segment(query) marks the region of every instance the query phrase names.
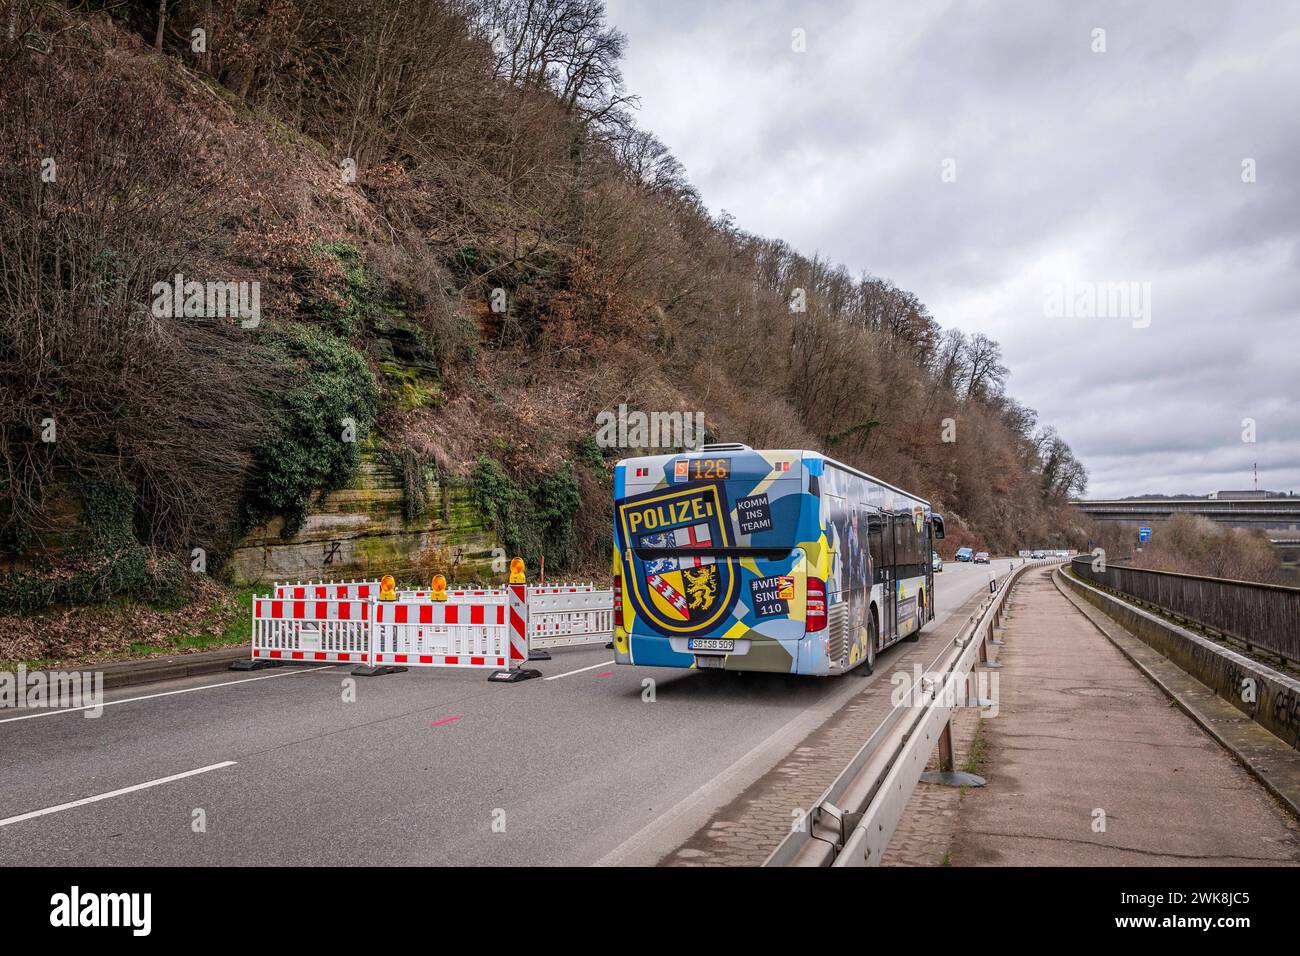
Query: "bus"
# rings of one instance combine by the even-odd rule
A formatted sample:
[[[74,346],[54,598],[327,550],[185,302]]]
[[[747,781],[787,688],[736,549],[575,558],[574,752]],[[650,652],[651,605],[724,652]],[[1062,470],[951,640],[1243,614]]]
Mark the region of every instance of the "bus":
[[[839,675],[860,667],[870,674],[879,652],[899,641],[918,639],[921,628],[935,616],[931,540],[943,537],[943,521],[927,501],[816,452],[800,450],[755,450],[743,444],[710,444],[696,451],[625,459],[616,464],[614,480],[614,645],[618,664],[818,675]]]

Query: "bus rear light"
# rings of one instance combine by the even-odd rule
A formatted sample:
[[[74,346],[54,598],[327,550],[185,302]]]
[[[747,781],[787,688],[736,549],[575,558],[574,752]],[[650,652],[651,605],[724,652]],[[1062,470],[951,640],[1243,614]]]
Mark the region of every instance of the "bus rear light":
[[[615,627],[620,629],[624,629],[621,578],[621,574],[615,573],[613,580],[613,612]]]
[[[806,633],[818,632],[826,628],[827,622],[826,593],[825,582],[818,577],[808,576],[807,581],[806,623],[805,628]]]

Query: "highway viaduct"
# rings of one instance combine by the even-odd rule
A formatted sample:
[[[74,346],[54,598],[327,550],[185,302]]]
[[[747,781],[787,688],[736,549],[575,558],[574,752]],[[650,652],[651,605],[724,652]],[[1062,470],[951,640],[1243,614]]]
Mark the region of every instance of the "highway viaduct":
[[[1264,531],[1274,545],[1283,551],[1284,560],[1295,560],[1300,554],[1300,495],[1260,497],[1219,497],[1166,497],[1111,499],[1076,499],[1073,504],[1095,519],[1141,525],[1158,525],[1178,514],[1197,515],[1231,527]]]

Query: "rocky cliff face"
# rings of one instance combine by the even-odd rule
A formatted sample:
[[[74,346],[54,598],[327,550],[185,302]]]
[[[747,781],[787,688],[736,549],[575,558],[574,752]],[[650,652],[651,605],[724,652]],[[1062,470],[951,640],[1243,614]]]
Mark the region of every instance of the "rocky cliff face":
[[[470,503],[468,489],[423,477],[422,500],[427,503],[416,517],[408,519],[408,491],[401,470],[372,448],[363,452],[360,472],[348,486],[325,497],[297,534],[287,539],[281,537],[282,520],[277,518],[252,530],[234,551],[227,570],[236,583],[266,583],[285,580],[375,578],[389,573],[401,580],[420,580],[434,569],[446,570],[455,581],[488,580],[494,577],[492,562],[499,542]]]

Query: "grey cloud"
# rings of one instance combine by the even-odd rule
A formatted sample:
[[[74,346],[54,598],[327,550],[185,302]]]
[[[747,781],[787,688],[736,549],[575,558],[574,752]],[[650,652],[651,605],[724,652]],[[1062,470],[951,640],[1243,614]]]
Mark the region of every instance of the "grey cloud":
[[[741,226],[894,281],[926,301],[942,324],[995,335],[1005,346],[1013,395],[1055,425],[1091,470],[1095,494],[1196,491],[1248,486],[1250,465],[1260,462],[1261,482],[1282,488],[1300,487],[1300,417],[1294,414],[1300,332],[1300,183],[1294,171],[1300,133],[1300,6],[1209,2],[1095,3],[1006,2],[653,4],[614,0],[610,16],[629,36],[628,83],[644,102],[642,120],[679,155],[711,208],[731,211]],[[1136,330],[1122,319],[1049,319],[1042,308],[1044,283],[1065,280],[1152,282],[1152,327]],[[1258,444],[1243,445],[1238,422],[1249,415],[1261,423]],[[808,53],[790,53],[790,29],[808,30]],[[1107,53],[1094,55],[1089,47],[1093,27],[1107,29]],[[940,182],[940,162],[957,159],[957,183]],[[1241,182],[1241,161],[1257,162],[1258,182]]]

